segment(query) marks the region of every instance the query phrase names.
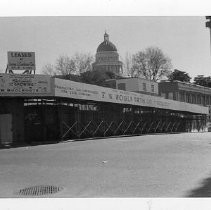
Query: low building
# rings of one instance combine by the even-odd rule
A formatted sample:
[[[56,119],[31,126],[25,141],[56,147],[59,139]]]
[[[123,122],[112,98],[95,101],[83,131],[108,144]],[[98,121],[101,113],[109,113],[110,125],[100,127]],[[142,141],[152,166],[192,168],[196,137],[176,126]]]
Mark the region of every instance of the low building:
[[[123,78],[121,79],[117,79],[116,82],[116,89],[124,90],[128,91],[135,92],[152,95],[158,95],[158,83],[153,81],[142,78]]]
[[[206,87],[190,83],[178,81],[162,81],[158,84],[159,90],[159,95],[165,98],[187,103],[196,104],[209,107],[209,115],[208,117],[210,125],[211,125],[211,88]],[[208,126],[209,131],[211,131],[211,126]]]
[[[206,87],[197,85],[190,83],[183,82],[179,81],[172,81],[174,82],[168,81],[162,81],[158,84],[159,88],[159,95],[165,98],[188,103],[197,104],[205,106],[207,106],[211,105],[211,88]]]
[[[29,75],[7,74],[0,74],[0,146],[27,144],[35,144],[51,141],[55,142],[70,139],[78,139],[94,137],[99,137],[123,135],[137,135],[145,133],[164,133],[201,131],[205,130],[206,122],[206,118],[208,114],[208,108],[203,106],[165,99],[161,97],[139,93],[108,88],[99,86],[55,78],[45,75]]]

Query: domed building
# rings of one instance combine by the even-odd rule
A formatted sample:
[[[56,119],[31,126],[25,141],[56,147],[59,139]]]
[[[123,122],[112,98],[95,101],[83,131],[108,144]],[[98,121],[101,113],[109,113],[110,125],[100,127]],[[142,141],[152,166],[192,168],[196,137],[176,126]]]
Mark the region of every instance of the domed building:
[[[120,75],[122,72],[122,63],[123,62],[119,61],[119,54],[118,54],[116,46],[111,42],[109,40],[109,36],[106,32],[104,35],[104,41],[98,46],[97,51],[95,58],[95,62],[92,64],[93,70],[105,71],[109,71],[115,73],[116,75]]]

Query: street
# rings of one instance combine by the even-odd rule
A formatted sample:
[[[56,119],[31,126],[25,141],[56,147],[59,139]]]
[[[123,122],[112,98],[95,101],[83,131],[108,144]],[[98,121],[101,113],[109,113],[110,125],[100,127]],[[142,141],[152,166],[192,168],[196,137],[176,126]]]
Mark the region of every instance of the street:
[[[24,197],[16,193],[21,189],[33,186],[45,185],[60,186],[62,190],[53,194],[44,195],[43,197],[67,197],[71,198],[80,197],[198,197],[211,197],[211,133],[182,133],[180,134],[151,135],[90,140],[82,141],[67,142],[56,144],[27,147],[4,149],[0,150],[0,197]]]

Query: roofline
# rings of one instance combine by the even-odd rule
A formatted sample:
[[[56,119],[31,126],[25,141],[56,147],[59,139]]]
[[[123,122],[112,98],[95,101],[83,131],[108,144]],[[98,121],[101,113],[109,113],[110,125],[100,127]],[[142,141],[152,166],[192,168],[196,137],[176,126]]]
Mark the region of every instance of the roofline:
[[[164,81],[160,81],[160,83],[179,83],[189,85],[196,87],[203,88],[203,89],[207,89],[211,90],[211,88],[199,85],[192,83],[184,82],[177,80],[172,81],[166,80],[162,80]]]

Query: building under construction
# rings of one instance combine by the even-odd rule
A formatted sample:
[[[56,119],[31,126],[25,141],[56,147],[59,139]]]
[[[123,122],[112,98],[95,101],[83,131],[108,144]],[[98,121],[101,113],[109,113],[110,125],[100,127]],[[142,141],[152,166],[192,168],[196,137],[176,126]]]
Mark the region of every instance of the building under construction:
[[[149,133],[165,133],[182,132],[201,131],[205,130],[207,116],[209,112],[207,107],[202,106],[199,104],[194,104],[162,98],[158,96],[158,84],[154,82],[145,80],[138,78],[122,79],[118,81],[110,81],[112,89],[104,87],[55,78],[45,75],[35,75],[35,52],[10,52],[8,54],[8,59],[7,68],[5,74],[0,74],[0,145],[43,143],[43,142],[61,141],[69,139],[81,139],[93,137],[101,137],[125,135],[137,135]],[[96,71],[105,72],[111,72],[117,75],[121,75],[122,71],[122,63],[119,59],[119,55],[116,47],[109,39],[109,35],[105,32],[104,41],[97,47],[96,58],[92,68]],[[23,74],[14,74],[15,70],[24,70]]]
[[[0,74],[0,141],[2,145],[42,143],[50,141],[61,141],[69,139],[81,139],[95,137],[103,137],[125,135],[139,135],[149,133],[168,133],[181,132],[204,131],[206,127],[206,120],[209,112],[207,107],[194,104],[166,99],[158,96],[103,87],[50,77],[45,75],[19,74]]]

